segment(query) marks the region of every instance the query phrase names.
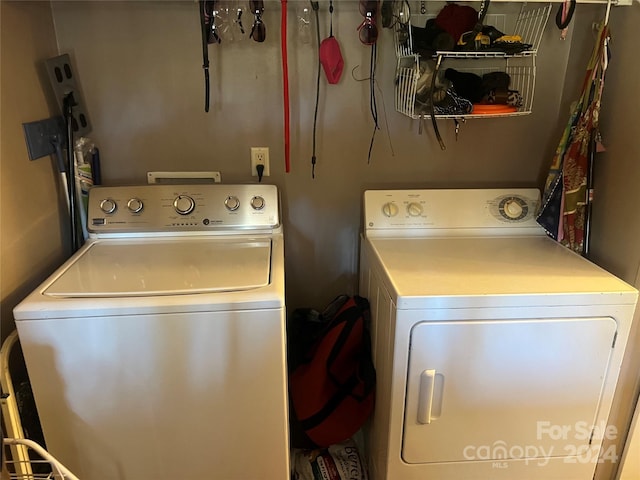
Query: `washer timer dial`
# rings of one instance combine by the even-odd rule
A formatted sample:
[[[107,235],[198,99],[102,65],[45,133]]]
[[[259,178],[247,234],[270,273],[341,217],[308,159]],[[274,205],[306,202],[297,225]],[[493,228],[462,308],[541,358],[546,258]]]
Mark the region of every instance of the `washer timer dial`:
[[[193,211],[195,207],[195,202],[193,198],[187,195],[180,195],[174,199],[173,205],[176,212],[181,215],[187,215]]]

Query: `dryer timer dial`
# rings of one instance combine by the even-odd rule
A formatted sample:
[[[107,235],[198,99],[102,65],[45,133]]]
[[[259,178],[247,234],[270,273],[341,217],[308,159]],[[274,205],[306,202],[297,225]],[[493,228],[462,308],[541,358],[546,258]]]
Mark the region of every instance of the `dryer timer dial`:
[[[386,202],[382,207],[382,211],[385,217],[393,217],[397,215],[399,211],[398,206],[393,202]]]
[[[505,219],[510,220],[520,220],[526,217],[529,212],[529,208],[526,201],[521,198],[513,196],[514,197],[509,197],[502,200],[499,205],[499,212]]]

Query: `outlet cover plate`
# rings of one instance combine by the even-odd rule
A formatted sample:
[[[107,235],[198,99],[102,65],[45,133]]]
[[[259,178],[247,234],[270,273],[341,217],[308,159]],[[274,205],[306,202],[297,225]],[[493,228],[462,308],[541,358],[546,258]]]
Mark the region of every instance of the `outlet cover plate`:
[[[269,148],[267,147],[251,147],[251,172],[252,176],[257,177],[258,175],[257,171],[256,166],[260,164],[264,166],[263,177],[270,175]]]

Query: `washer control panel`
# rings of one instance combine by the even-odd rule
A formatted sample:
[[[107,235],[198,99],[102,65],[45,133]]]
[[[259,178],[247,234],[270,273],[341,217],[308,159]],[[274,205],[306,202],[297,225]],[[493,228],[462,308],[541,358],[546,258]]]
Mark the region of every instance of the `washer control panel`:
[[[273,185],[240,185],[206,184],[180,185],[150,184],[135,186],[96,186],[89,191],[88,208],[88,230],[95,234],[105,233],[168,232],[190,231],[253,230],[268,230],[280,227],[279,206],[279,198],[277,187]]]
[[[541,229],[534,218],[541,200],[538,189],[436,189],[432,190],[369,190],[364,193],[364,223],[365,231],[375,231],[396,232],[413,230],[429,232],[426,234],[451,233],[458,229],[484,231],[506,229],[513,231],[519,229],[534,230],[537,234]]]

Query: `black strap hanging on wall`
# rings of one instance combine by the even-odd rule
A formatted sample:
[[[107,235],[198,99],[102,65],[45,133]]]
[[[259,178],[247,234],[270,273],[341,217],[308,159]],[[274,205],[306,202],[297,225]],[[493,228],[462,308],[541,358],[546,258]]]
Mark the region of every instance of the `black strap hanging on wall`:
[[[442,55],[438,55],[435,68],[433,74],[432,74],[430,95],[431,99],[430,98],[431,108],[430,115],[435,135],[437,139],[442,150],[446,150],[446,147],[440,133],[438,128],[437,123],[435,116],[435,102],[434,95],[436,79],[439,73],[443,57]],[[457,135],[457,129],[456,132]]]
[[[81,227],[81,222],[79,217],[77,192],[75,186],[76,168],[75,170],[74,152],[73,107],[77,104],[74,97],[74,93],[72,92],[65,96],[63,103],[64,116],[67,129],[67,148],[66,152],[67,191],[69,202],[70,235],[71,253],[75,253],[83,243]]]
[[[372,152],[374,144],[376,131],[379,130],[377,106],[375,91],[377,55],[377,42],[371,45],[370,66],[369,84],[370,90],[370,110],[373,122],[374,123],[368,151],[367,163],[370,164]]]
[[[333,15],[334,9],[333,4],[333,0],[330,0],[329,4],[330,18],[330,37],[333,37]]]
[[[314,114],[312,145],[312,156],[311,161],[312,171],[311,169],[312,178],[315,178],[315,167],[317,159],[316,156],[316,145],[317,123],[317,119],[319,104],[320,76],[321,64],[318,54],[318,56],[316,86],[316,94]],[[318,9],[319,10],[319,1],[310,1],[310,3],[315,15],[317,45],[318,51],[320,44],[319,21]]]
[[[209,112],[210,94],[209,60],[208,55],[208,40],[209,34],[208,21],[205,12],[205,0],[199,0],[198,4],[200,12],[200,22],[202,41],[203,67],[205,84],[205,112]]]

